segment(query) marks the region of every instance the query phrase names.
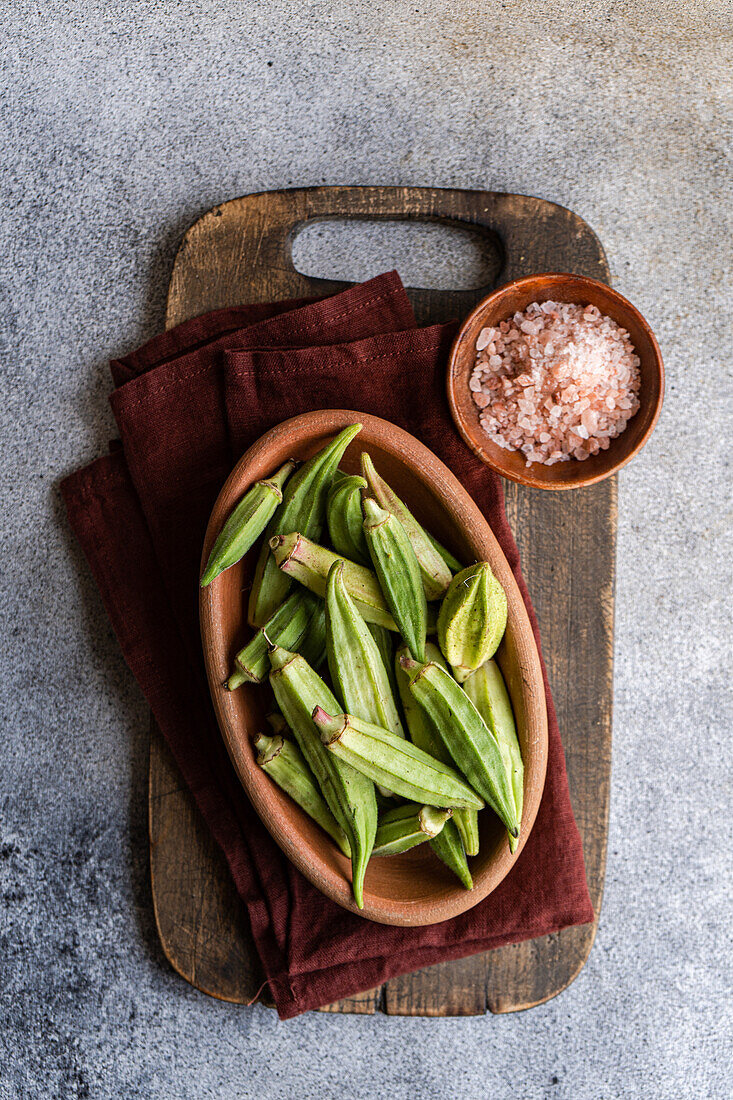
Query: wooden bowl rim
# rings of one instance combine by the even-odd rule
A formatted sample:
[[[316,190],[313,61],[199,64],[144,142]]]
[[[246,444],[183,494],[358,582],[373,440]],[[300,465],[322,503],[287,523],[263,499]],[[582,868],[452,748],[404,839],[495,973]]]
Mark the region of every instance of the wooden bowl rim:
[[[358,910],[352,898],[350,880],[325,864],[320,856],[314,861],[311,845],[302,851],[291,831],[282,827],[281,801],[287,798],[255,764],[251,744],[252,730],[240,726],[232,694],[223,685],[215,667],[217,654],[229,659],[231,640],[222,636],[224,623],[217,623],[216,582],[199,592],[200,622],[207,676],[217,721],[236,772],[263,823],[288,858],[320,891],[344,908],[379,923],[406,926],[422,926],[449,919],[473,907],[495,889],[514,865],[528,838],[538,812],[546,775],[548,745],[547,709],[540,658],[527,610],[509,563],[482,512],[449,468],[415,437],[382,418],[349,410],[316,410],[285,420],[263,435],[237,462],[218,496],[208,524],[202,556],[202,572],[215,538],[234,503],[248,486],[244,472],[283,436],[296,436],[294,452],[312,435],[335,434],[352,422],[364,425],[356,441],[365,436],[406,465],[405,454],[419,456],[421,478],[429,485],[434,481],[453,492],[445,507],[454,516],[460,507],[467,517],[459,523],[468,541],[473,543],[480,532],[508,598],[509,613],[527,717],[527,729],[533,757],[526,786],[520,841],[516,853],[511,853],[506,833],[500,843],[500,855],[490,857],[490,866],[476,869],[473,890],[467,891],[458,883],[437,898],[405,899],[402,903],[370,894],[365,885],[363,910]],[[323,834],[325,843],[333,843]]]
[[[447,398],[456,427],[464,441],[483,463],[505,478],[530,487],[553,491],[565,491],[595,484],[615,474],[636,456],[650,438],[659,418],[664,400],[665,376],[661,350],[651,327],[637,307],[607,283],[600,280],[567,272],[550,272],[534,274],[513,280],[498,287],[478,303],[463,322],[451,345],[446,376]],[[648,425],[631,450],[606,469],[583,477],[549,480],[533,471],[544,467],[538,463],[533,463],[531,468],[525,467],[526,472],[517,472],[491,456],[478,441],[478,429],[465,421],[456,397],[456,386],[461,375],[459,360],[464,348],[467,333],[477,317],[499,297],[514,289],[523,290],[540,281],[544,284],[570,280],[576,284],[581,295],[583,291],[601,290],[623,308],[628,310],[645,333],[653,350],[652,364],[658,377],[659,391]]]

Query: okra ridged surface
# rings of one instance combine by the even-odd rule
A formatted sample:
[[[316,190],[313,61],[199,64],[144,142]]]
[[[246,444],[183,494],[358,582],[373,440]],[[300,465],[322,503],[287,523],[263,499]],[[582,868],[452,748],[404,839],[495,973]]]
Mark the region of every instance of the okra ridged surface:
[[[369,497],[363,500],[364,530],[371,560],[380,586],[392,616],[413,657],[418,660],[424,660],[427,625],[427,605],[418,562],[409,539],[400,521]]]
[[[370,631],[351,598],[345,584],[343,562],[338,561],[332,566],[328,576],[326,602],[327,646],[328,666],[335,691],[350,714],[387,729],[403,738],[404,732],[381,653]]]
[[[358,475],[350,475],[343,478],[333,484],[329,493],[327,504],[327,522],[329,537],[334,550],[348,559],[366,566],[371,565],[362,526],[363,522],[361,502],[362,491],[367,485],[366,480]]]
[[[467,678],[464,684],[464,690],[497,740],[510,780],[517,818],[521,825],[523,806],[524,767],[510,698],[500,668],[494,660],[489,660]],[[510,836],[510,848],[516,850],[517,840]]]
[[[509,777],[497,741],[462,688],[445,669],[434,663],[422,664],[402,656],[401,665],[409,675],[409,687],[416,699],[428,714],[455,763],[474,788],[500,817],[511,835],[518,836],[518,822]]]
[[[257,752],[257,763],[274,781],[284,791],[314,820],[331,836],[346,857],[350,857],[351,852],[347,837],[322,796],[315,779],[302,754],[296,745],[277,732],[271,736],[259,734],[253,743]]]
[[[410,691],[408,674],[402,666],[401,659],[410,656],[405,645],[398,648],[395,659],[395,675],[406,723],[411,740],[420,749],[449,766],[453,766],[454,761],[428,714]],[[467,855],[476,856],[479,850],[478,811],[474,809],[455,809],[453,819],[460,834]],[[426,659],[441,666],[448,672],[448,667],[442,654],[437,646],[431,642],[426,642]]]
[[[506,595],[488,562],[478,562],[459,573],[454,577],[443,600],[438,617],[438,639],[443,653],[452,667],[455,678],[461,682],[494,654],[505,632],[508,608]]]
[[[352,862],[352,884],[354,897],[359,908],[363,908],[363,885],[366,868],[373,846],[377,822],[377,806],[373,782],[362,773],[336,757],[325,748],[312,718],[313,709],[324,705],[338,710],[338,704],[329,688],[301,656],[273,645],[270,651],[271,672],[270,681],[277,703],[295,737],[331,811],[348,838]]]
[[[373,852],[374,857],[390,856],[403,853],[425,842],[434,840],[441,832],[451,816],[451,809],[439,809],[433,806],[410,803],[395,808],[382,816],[379,820]]]
[[[441,861],[458,877],[465,889],[469,890],[473,889],[473,881],[467,861],[463,843],[460,834],[454,821],[447,821],[440,833],[430,840],[431,848]]]
[[[290,459],[269,479],[256,482],[233,509],[215,542],[200,582],[200,587],[206,587],[222,572],[238,562],[253,545],[265,529],[283,499],[283,486],[297,464]]]
[[[279,570],[269,551],[269,539],[282,532],[299,531],[309,538],[318,540],[325,524],[327,499],[338,464],[349,444],[362,428],[361,424],[353,424],[343,430],[325,447],[305,463],[287,482],[282,502],[268,526],[256,568],[249,599],[248,616],[251,626],[261,627],[287,596],[293,580]]]
[[[394,631],[398,630],[374,572],[354,562],[349,561],[325,547],[314,542],[297,531],[293,531],[272,537],[269,544],[275,564],[284,573],[321,597],[325,597],[328,574],[333,564],[343,560],[345,584],[361,615],[368,622],[373,622]]]
[[[410,541],[418,561],[425,593],[427,600],[441,599],[451,582],[451,571],[440,553],[409,509],[377,471],[369,454],[365,452],[361,456],[362,473],[368,484],[369,492],[382,507],[400,521]]]
[[[346,714],[330,714],[318,705],[313,712],[313,718],[328,752],[333,753],[380,785],[409,800],[442,808],[468,807],[483,808],[483,802],[477,793],[466,783],[455,769],[431,757],[409,742],[375,725]]]
[[[232,690],[246,682],[259,683],[267,678],[270,668],[268,653],[268,642],[278,644],[287,650],[300,651],[301,645],[307,634],[319,601],[313,594],[301,588],[291,594],[271,616],[263,627],[259,628],[247,644],[235,655],[235,668],[226,685]]]

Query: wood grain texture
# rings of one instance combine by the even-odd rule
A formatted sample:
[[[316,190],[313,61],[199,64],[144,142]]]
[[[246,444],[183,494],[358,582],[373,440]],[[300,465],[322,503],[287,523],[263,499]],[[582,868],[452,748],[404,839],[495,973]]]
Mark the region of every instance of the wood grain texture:
[[[601,904],[606,851],[611,747],[612,657],[616,517],[616,478],[589,488],[556,495],[506,482],[507,510],[522,555],[524,572],[536,608],[567,760],[571,798],[581,834],[596,923],[392,979],[381,988],[329,1006],[329,1011],[441,1016],[514,1011],[546,1001],[564,989],[579,973],[592,946]],[[539,271],[568,271],[607,281],[610,275],[602,247],[588,225],[571,212],[539,199],[490,193],[408,188],[318,188],[248,196],[216,208],[189,229],[176,259],[169,294],[166,327],[207,310],[243,302],[334,292],[345,285],[307,278],[293,269],[290,251],[292,237],[305,222],[327,217],[451,220],[485,234],[502,252],[501,282]],[[210,838],[158,732],[152,728],[150,790],[151,869],[157,921],[164,949],[174,968],[196,986],[223,999],[248,1003],[258,994],[261,978],[240,904],[221,855]],[[492,287],[460,292],[410,290],[420,324],[465,315]]]
[[[151,726],[149,789],[149,836],[155,918],[162,946],[172,966],[185,978],[200,989],[224,1000],[239,1002],[252,999],[263,984],[263,975],[251,936],[246,915],[228,870],[224,856],[208,830],[189,790],[184,784],[169,748],[153,719]]]

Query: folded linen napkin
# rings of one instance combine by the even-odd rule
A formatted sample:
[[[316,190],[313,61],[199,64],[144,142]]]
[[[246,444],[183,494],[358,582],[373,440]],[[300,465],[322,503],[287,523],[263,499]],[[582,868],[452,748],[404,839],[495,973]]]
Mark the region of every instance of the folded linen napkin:
[[[515,573],[537,636],[537,626],[504,510],[501,481],[473,456],[455,432],[444,396],[445,360],[454,326],[418,329],[399,277],[393,272],[326,300],[224,309],[182,324],[112,366],[118,387],[111,400],[124,446],[67,478],[62,487],[71,523],[86,554],[125,655],[211,831],[223,849],[247,911],[271,994],[282,1019],[377,985],[395,975],[593,920],[580,841],[570,805],[562,746],[546,677],[549,726],[549,755],[545,792],[534,829],[513,871],[492,894],[466,913],[437,925],[414,929],[380,926],[342,909],[319,893],[284,857],[252,808],[233,771],[212,713],[203,667],[197,621],[197,580],[204,529],[215,498],[236,457],[265,431],[285,418],[316,408],[349,408],[385,417],[418,436],[454,471],[486,516]]]

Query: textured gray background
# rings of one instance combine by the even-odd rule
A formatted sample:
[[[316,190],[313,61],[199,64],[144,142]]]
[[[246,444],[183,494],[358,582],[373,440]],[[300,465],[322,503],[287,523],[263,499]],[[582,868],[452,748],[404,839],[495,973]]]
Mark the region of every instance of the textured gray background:
[[[730,276],[731,11],[723,2],[488,3],[212,2],[45,3],[2,0],[0,317],[2,357],[2,766],[0,770],[0,1097],[481,1097],[504,1098],[725,1097],[731,1095],[730,639],[730,538],[731,336],[725,282]],[[161,325],[166,284],[180,235],[208,206],[249,191],[326,182],[448,185],[524,191],[566,204],[591,222],[606,246],[617,287],[639,305],[658,333],[668,368],[667,406],[651,444],[621,476],[613,793],[606,895],[597,943],[577,983],[548,1005],[516,1016],[433,1021],[310,1015],[283,1026],[270,1010],[230,1007],[198,994],[169,970],[156,943],[146,863],[146,706],[124,665],[85,565],[67,530],[56,491],[60,476],[99,454],[113,434],[106,360],[153,334]],[[395,262],[409,274],[403,240],[380,246],[368,233],[335,258],[329,234],[299,243],[301,260],[327,274],[367,276]]]

